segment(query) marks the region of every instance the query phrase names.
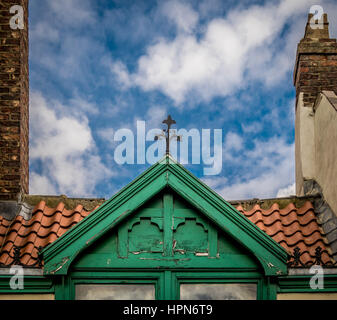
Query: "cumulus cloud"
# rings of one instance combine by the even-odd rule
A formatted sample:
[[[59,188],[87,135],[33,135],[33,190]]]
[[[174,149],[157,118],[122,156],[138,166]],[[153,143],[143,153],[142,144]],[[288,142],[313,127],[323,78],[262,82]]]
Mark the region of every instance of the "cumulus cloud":
[[[238,151],[242,149],[243,147],[243,138],[237,134],[233,132],[228,132],[225,139],[225,151],[232,151],[230,150]]]
[[[225,138],[223,150],[224,158],[227,162],[229,160],[231,161],[235,159],[237,155],[237,152],[243,149],[244,143],[243,138],[239,135],[236,133],[232,132],[228,132]]]
[[[112,128],[101,128],[103,129],[99,129],[98,132],[97,131],[99,137],[107,142],[109,142],[109,148],[114,148],[116,145],[116,141],[115,143],[114,138],[115,130]]]
[[[225,179],[221,177],[207,178],[202,180],[214,189],[227,200],[232,200],[245,199],[257,197],[264,198],[274,197],[278,194],[280,189],[288,187],[290,181],[294,181],[294,144],[289,144],[282,138],[274,137],[266,141],[255,140],[253,149],[244,151],[231,157],[227,157],[226,161],[232,160],[240,164],[240,166],[245,174],[241,174],[231,179]]]
[[[208,114],[220,106],[216,97],[226,97],[220,116],[213,112],[219,126],[225,127],[228,123],[223,115],[242,122],[241,127],[245,135],[242,137],[236,133],[237,127],[229,126],[224,145],[226,172],[231,178],[207,177],[207,181],[226,198],[272,197],[294,180],[292,169],[294,165],[292,146],[280,137],[268,141],[256,140],[254,149],[244,150],[245,146],[251,146],[253,137],[268,126],[270,134],[288,135],[287,123],[293,123],[293,100],[291,118],[286,118],[279,104],[277,109],[272,107],[259,115],[249,106],[258,105],[251,88],[256,89],[257,95],[262,92],[259,88],[281,84],[284,79],[289,86],[289,73],[293,67],[297,42],[303,35],[307,12],[313,2],[309,0],[267,2],[262,5],[252,5],[250,1],[224,3],[220,0],[204,0],[197,2],[173,0],[160,2],[150,8],[138,2],[133,5],[104,11],[91,0],[36,0],[31,3],[33,16],[30,30],[32,85],[48,93],[48,97],[72,97],[65,105],[37,94],[33,95],[32,113],[31,158],[32,162],[31,189],[36,193],[92,194],[95,185],[111,173],[104,165],[98,153],[88,121],[95,132],[106,144],[100,145],[105,161],[109,155],[105,150],[113,146],[113,131],[122,127],[133,129],[137,119],[147,121],[147,128],[158,127],[172,105],[158,95],[158,91],[173,99],[177,107],[182,108],[202,102],[211,102],[201,111],[200,118],[206,121]],[[336,4],[332,1],[322,1],[323,8],[329,13],[330,35],[336,36],[337,25]],[[117,86],[114,78],[108,79],[111,73],[119,80],[121,87]],[[99,113],[110,119],[106,122],[96,117]],[[125,170],[130,177],[136,169]],[[133,90],[125,91],[136,86],[144,91]],[[269,104],[269,95],[261,104]],[[251,100],[243,99],[244,94],[251,96]],[[34,115],[35,103],[39,114]],[[282,94],[277,93],[274,98],[279,99]],[[117,47],[111,51],[111,43]],[[240,90],[249,85],[248,90]],[[242,124],[247,117],[249,122]],[[76,143],[71,144],[72,136]]]
[[[134,117],[133,122],[127,123],[119,123],[119,126],[114,128],[110,127],[104,128],[99,129],[97,132],[100,138],[109,143],[109,148],[115,148],[118,143],[114,140],[114,136],[117,130],[122,129],[129,129],[133,132],[136,138],[137,130],[137,121],[145,121],[146,132],[152,129],[156,129],[161,128],[162,121],[167,117],[167,113],[166,108],[160,105],[152,105],[142,117]]]
[[[118,82],[121,86],[121,88],[125,90],[130,88],[132,85],[131,80],[126,67],[121,61],[118,61],[113,63],[110,61],[108,61],[106,62],[111,71],[114,75],[118,81]]]
[[[198,13],[189,5],[191,4],[181,2],[176,0],[172,0],[164,3],[161,9],[163,14],[171,21],[176,25],[179,31],[186,32],[191,32],[195,27],[198,21],[199,17]]]
[[[88,24],[92,23],[96,21],[95,13],[92,9],[90,0],[59,0],[55,1],[47,1],[48,5],[51,7],[54,17],[64,24],[68,25],[68,26],[72,27],[80,25],[83,25],[84,21]]]
[[[59,193],[75,196],[87,196],[93,194],[96,184],[105,178],[112,176],[112,171],[103,164],[100,157],[96,152],[96,148],[86,116],[76,117],[62,115],[60,117],[56,112],[57,107],[54,102],[47,101],[40,93],[34,92],[31,95],[30,106],[31,118],[30,127],[31,140],[30,149],[30,157],[32,162],[40,163],[40,173],[36,172],[32,172],[30,184],[32,192],[40,194]]]
[[[31,75],[35,82],[40,81],[39,89],[42,88],[46,92],[45,84],[46,86],[52,77],[54,90],[55,85],[63,86],[65,90],[73,89],[77,85],[90,88],[99,84],[100,79],[99,75],[104,73],[104,67],[100,63],[100,57],[107,53],[105,43],[101,40],[105,38],[102,29],[102,25],[98,19],[98,13],[91,0],[36,0],[31,2],[30,7],[31,16],[30,19],[30,55]]]
[[[243,123],[241,125],[243,132],[248,134],[255,133],[259,133],[263,128],[263,127],[262,123],[257,121],[253,121],[253,122],[249,124]]]
[[[295,187],[296,189],[295,183],[294,183],[284,188],[282,188],[278,191],[277,196],[278,197],[285,197],[292,196],[296,194],[296,192]]]
[[[77,96],[75,97],[70,99],[69,102],[69,103],[74,111],[76,112],[77,111],[81,113],[92,114],[97,114],[99,113],[99,109],[97,105],[93,102],[88,101],[82,97]]]
[[[167,118],[167,112],[165,107],[159,105],[155,105],[150,107],[147,112],[144,119],[139,119],[142,120],[146,120],[146,125],[148,129],[149,130],[155,128],[161,128],[162,121]]]
[[[57,191],[55,185],[50,181],[48,177],[44,176],[41,175],[35,172],[31,172],[30,175],[30,194],[39,194],[52,195],[57,194]]]
[[[232,9],[225,18],[214,18],[205,26],[205,30],[199,38],[195,32],[185,32],[193,30],[198,20],[198,14],[188,4],[176,0],[168,2],[165,7],[167,14],[176,22],[179,31],[174,39],[164,38],[159,38],[156,43],[147,47],[146,54],[140,57],[138,61],[138,70],[134,73],[129,73],[124,65],[119,60],[112,71],[119,75],[120,82],[128,86],[138,86],[145,91],[159,90],[174,100],[177,105],[181,105],[187,98],[190,93],[196,94],[202,101],[208,101],[216,96],[226,96],[243,87],[245,82],[255,79],[263,82],[268,85],[272,85],[279,81],[292,67],[295,46],[299,36],[292,28],[284,38],[284,47],[280,51],[279,44],[275,40],[288,22],[293,22],[291,18],[298,17],[303,8],[312,2],[308,0],[293,1],[287,0],[276,3],[250,6],[246,9]],[[186,12],[186,20],[181,18],[183,12]],[[303,25],[305,16],[299,21]]]

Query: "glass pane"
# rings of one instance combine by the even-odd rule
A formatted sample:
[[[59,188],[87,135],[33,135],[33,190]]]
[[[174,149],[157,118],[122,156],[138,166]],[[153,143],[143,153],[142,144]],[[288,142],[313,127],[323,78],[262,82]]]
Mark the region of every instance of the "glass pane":
[[[256,284],[224,284],[180,284],[180,299],[183,300],[256,300],[257,292],[257,288]]]
[[[151,284],[91,284],[81,284],[76,286],[76,300],[155,300],[155,286]]]

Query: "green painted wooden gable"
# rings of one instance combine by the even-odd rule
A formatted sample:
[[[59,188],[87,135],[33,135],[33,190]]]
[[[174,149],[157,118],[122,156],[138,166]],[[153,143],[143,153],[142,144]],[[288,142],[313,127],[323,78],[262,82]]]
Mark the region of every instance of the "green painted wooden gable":
[[[130,269],[147,270],[191,270],[220,270],[253,271],[265,276],[283,275],[287,273],[286,263],[288,256],[284,249],[223,199],[169,156],[167,156],[150,168],[44,250],[44,274],[49,275],[67,275],[71,272],[87,270],[126,270]]]
[[[208,268],[234,269],[238,268],[248,271],[257,271],[261,270],[260,264],[251,253],[225,233],[198,211],[167,187],[153,199],[151,199],[135,212],[132,216],[110,231],[80,255],[72,265],[72,270],[98,269],[145,268],[193,269]]]

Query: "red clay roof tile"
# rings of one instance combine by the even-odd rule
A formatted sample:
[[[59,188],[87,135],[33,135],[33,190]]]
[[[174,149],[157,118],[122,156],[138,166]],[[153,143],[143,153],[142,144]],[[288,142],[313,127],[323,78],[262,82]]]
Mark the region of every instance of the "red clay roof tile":
[[[13,262],[14,256],[14,245],[20,247],[20,259],[21,263],[27,266],[36,266],[38,261],[38,251],[39,247],[45,247],[61,236],[74,225],[80,221],[90,213],[84,210],[82,205],[78,205],[74,210],[67,210],[63,203],[59,203],[55,208],[51,208],[47,207],[44,201],[40,201],[33,210],[32,217],[29,221],[24,220],[22,216],[18,216],[14,221],[9,221],[0,216],[0,265],[9,265]]]
[[[251,210],[245,212],[241,206],[236,207],[238,210],[281,245],[291,254],[293,254],[295,247],[300,247],[301,261],[304,265],[308,265],[314,262],[316,258],[315,253],[316,248],[320,246],[322,249],[322,259],[323,263],[333,263],[332,257],[331,257],[327,240],[326,240],[322,231],[317,222],[312,202],[308,201],[300,208],[296,208],[293,202],[283,209],[279,209],[278,203],[273,204],[268,210],[263,210],[259,205],[255,205]]]

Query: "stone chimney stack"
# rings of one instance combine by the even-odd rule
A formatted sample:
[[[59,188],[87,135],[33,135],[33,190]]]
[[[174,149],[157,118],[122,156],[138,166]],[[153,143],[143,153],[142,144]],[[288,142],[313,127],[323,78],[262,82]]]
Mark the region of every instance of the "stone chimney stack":
[[[329,34],[327,14],[323,14],[323,23],[311,27],[313,15],[309,14],[304,37],[298,44],[296,61],[294,71],[294,84],[296,88],[295,145],[296,173],[296,192],[297,196],[315,194],[321,195],[324,206],[320,204],[321,208],[329,207],[336,216],[336,231],[337,229],[337,131],[337,46],[336,39],[331,39]]]
[[[296,90],[296,105],[300,93],[303,93],[303,103],[304,107],[313,106],[318,94],[319,93],[324,90],[333,90],[337,92],[337,46],[336,39],[330,39],[329,34],[327,14],[323,14],[323,23],[319,24],[317,19],[315,26],[311,27],[313,15],[309,14],[304,37],[298,45],[294,73],[294,83]]]
[[[0,112],[0,201],[14,200],[16,201],[20,200],[20,195],[28,193],[29,181],[29,161],[28,156],[29,132],[29,81],[28,58],[28,0],[0,0]]]

